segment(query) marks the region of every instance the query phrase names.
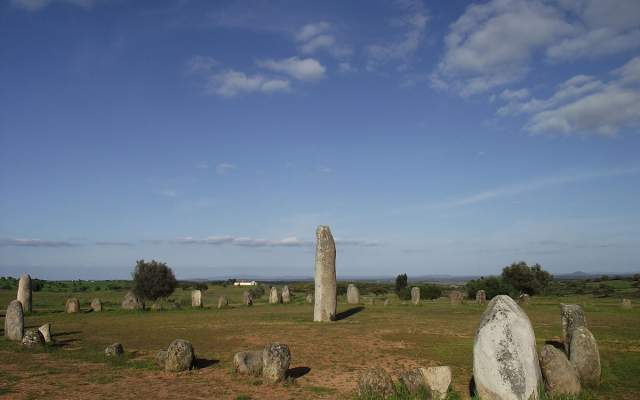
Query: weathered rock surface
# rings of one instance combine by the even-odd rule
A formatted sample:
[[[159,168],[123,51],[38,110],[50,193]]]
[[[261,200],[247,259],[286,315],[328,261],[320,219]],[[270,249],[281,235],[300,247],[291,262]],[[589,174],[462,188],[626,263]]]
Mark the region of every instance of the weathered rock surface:
[[[377,396],[384,398],[393,394],[394,390],[393,382],[391,377],[383,368],[375,367],[366,370],[359,376],[357,384],[357,392],[359,396],[364,397],[368,396],[378,398]]]
[[[411,301],[414,305],[418,305],[420,302],[420,294],[421,296],[420,288],[418,287],[412,287],[411,292]]]
[[[542,383],[542,380],[536,347],[535,335],[529,319],[522,309],[508,296],[500,295],[493,298],[482,315],[480,323],[476,333],[473,354],[473,374],[477,392],[480,398],[496,400],[530,400],[538,397],[538,389]]]
[[[70,298],[66,300],[65,308],[65,312],[68,313],[77,313],[80,311],[80,307],[79,300],[76,298]]]
[[[8,340],[17,341],[21,341],[24,335],[24,315],[21,302],[14,300],[8,304],[5,314],[4,329],[4,335]]]
[[[104,353],[106,357],[115,357],[122,356],[124,353],[124,347],[119,343],[113,343],[105,348]]]
[[[282,293],[281,297],[282,299],[282,303],[287,304],[291,302],[291,295],[288,285],[284,285],[282,289]]]
[[[427,385],[423,374],[420,368],[416,368],[411,370],[401,373],[399,377],[399,382],[405,386],[409,393],[416,394],[420,391],[428,391],[429,389]]]
[[[226,308],[229,306],[229,302],[227,297],[223,295],[221,295],[218,300],[217,308],[220,309]]]
[[[569,361],[564,353],[551,345],[545,345],[540,352],[540,362],[541,370],[545,383],[545,387],[547,394],[554,396],[567,395],[579,395],[581,388],[579,377],[574,367]]]
[[[452,380],[452,372],[450,366],[439,366],[437,367],[420,368],[427,386],[435,400],[444,400],[447,396]]]
[[[632,303],[630,299],[623,299],[622,302],[622,308],[625,309],[631,309],[632,307]]]
[[[597,385],[600,383],[601,369],[600,357],[597,343],[592,333],[585,327],[578,327],[573,332],[570,347],[570,353],[569,360],[574,367],[583,385]]]
[[[581,306],[576,304],[561,304],[561,317],[563,341],[566,354],[570,354],[570,345],[573,331],[579,327],[587,326],[586,318],[583,310]]]
[[[123,300],[121,304],[122,309],[129,310],[145,310],[145,305],[144,301],[135,295],[132,291],[128,291],[125,295]]]
[[[51,331],[51,323],[47,323],[38,328],[44,339],[45,343],[50,343],[52,342]]]
[[[314,300],[314,298],[313,294],[307,294],[306,298],[306,302],[310,304],[313,304]]]
[[[90,306],[93,312],[101,312],[102,310],[102,303],[100,299],[99,298],[95,298],[91,301],[91,305]]]
[[[245,291],[243,294],[243,304],[247,306],[252,306],[253,304],[253,298],[250,292],[249,291]]]
[[[23,346],[30,347],[34,347],[41,346],[45,344],[45,340],[43,336],[38,329],[29,329],[25,331],[25,332],[21,342]]]
[[[18,284],[17,299],[22,305],[23,309],[23,313],[32,313],[32,284],[30,275],[25,274],[20,277]]]
[[[203,295],[201,290],[192,290],[191,295],[191,297],[192,307],[201,308],[203,307]]]
[[[462,292],[456,290],[449,292],[449,297],[452,305],[458,305],[463,303],[464,295]]]
[[[335,320],[337,302],[336,281],[336,251],[335,242],[328,226],[319,226],[316,231],[316,246],[315,269],[314,282],[315,280],[314,309],[314,321],[323,322]]]
[[[164,370],[170,372],[179,372],[189,370],[192,366],[195,359],[194,349],[190,342],[182,339],[175,339],[169,346],[167,350]]]
[[[389,299],[385,299],[383,304],[385,307],[389,305],[390,305],[390,301]]]
[[[237,373],[255,376],[260,376],[262,372],[263,364],[263,351],[243,351],[235,354],[233,361],[234,369]]]
[[[266,346],[262,353],[262,375],[264,380],[268,383],[275,383],[284,380],[291,361],[291,354],[287,345],[278,343],[273,343]]]
[[[353,284],[349,284],[347,288],[347,303],[350,304],[357,304],[360,302],[360,298],[359,289]]]
[[[167,357],[167,350],[160,350],[156,353],[155,358],[155,362],[157,366],[163,369],[165,368],[165,365]]]
[[[486,292],[483,290],[478,290],[476,293],[476,303],[482,305],[486,304]]]
[[[279,304],[281,301],[281,299],[276,287],[271,287],[270,292],[269,299],[269,303],[272,304]]]

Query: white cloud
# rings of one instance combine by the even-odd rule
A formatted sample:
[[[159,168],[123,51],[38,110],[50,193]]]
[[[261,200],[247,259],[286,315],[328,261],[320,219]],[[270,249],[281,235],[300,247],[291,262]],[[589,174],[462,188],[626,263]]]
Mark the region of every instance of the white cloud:
[[[401,61],[406,63],[411,56],[418,50],[423,41],[424,35],[429,18],[421,0],[404,0],[394,2],[405,13],[401,16],[393,21],[393,25],[405,30],[400,38],[395,41],[381,44],[374,44],[367,47],[368,60],[367,63],[367,69],[371,70],[392,61]]]
[[[296,56],[280,60],[265,60],[258,63],[259,67],[286,74],[296,79],[305,81],[322,79],[325,75],[326,68],[318,61],[312,58],[300,58]]]
[[[212,70],[219,65],[218,61],[211,57],[207,56],[202,56],[198,55],[193,57],[187,61],[187,73],[198,73],[207,72]]]
[[[236,169],[236,167],[234,164],[226,163],[221,163],[216,166],[216,173],[219,175],[224,175]]]
[[[73,242],[65,241],[43,240],[39,239],[23,238],[0,238],[0,247],[16,246],[17,247],[68,247],[77,246]]]
[[[273,78],[268,78],[260,74],[248,75],[242,72],[232,70],[228,70],[223,72],[210,75],[208,80],[206,92],[216,94],[226,97],[232,97],[239,94],[257,92],[270,93],[280,91],[285,92],[290,90],[289,80]]]
[[[210,236],[204,239],[197,239],[189,236],[176,239],[173,243],[188,245],[230,245],[244,247],[310,247],[314,245],[314,242],[310,240],[303,240],[293,236],[280,239],[265,239],[246,237],[224,236]],[[336,238],[335,241],[337,246],[346,246],[373,247],[380,246],[380,242],[373,242],[361,240],[346,239],[346,240]]]
[[[529,97],[530,93],[529,93],[528,89],[525,88],[517,90],[513,90],[505,89],[500,95],[501,98],[507,100],[520,100]]]
[[[357,71],[357,68],[356,68],[350,64],[352,63],[344,62],[340,62],[338,66],[338,71],[342,73],[346,73],[353,72]]]
[[[11,0],[11,4],[16,7],[25,9],[32,12],[39,11],[50,5],[54,3],[65,3],[75,5],[84,8],[91,8],[95,2],[95,0]]]
[[[306,41],[325,32],[329,30],[331,25],[328,22],[322,21],[320,22],[308,24],[302,27],[298,33],[297,32],[296,39],[299,41]]]
[[[452,89],[464,97],[484,92],[520,79],[531,69],[533,58],[554,62],[572,61],[581,58],[592,58],[624,51],[640,47],[640,3],[636,0],[615,0],[611,2],[596,0],[563,0],[555,1],[529,0],[493,0],[486,3],[470,5],[456,22],[452,24],[445,40],[445,52],[432,77],[432,87]]]
[[[195,168],[200,169],[208,169],[209,167],[209,163],[206,161],[201,161],[197,163],[196,162]]]
[[[117,247],[126,247],[133,246],[133,243],[129,242],[121,241],[98,241],[94,243],[98,246]]]
[[[302,27],[295,37],[298,43],[301,53],[309,55],[322,51],[324,51],[338,58],[342,58],[352,54],[352,50],[345,46],[341,46],[337,44],[337,40],[334,33],[331,24],[323,21],[316,23],[308,24]]]
[[[628,62],[620,68],[614,71],[613,70],[613,74],[619,77],[621,81],[621,83],[625,84],[640,83],[640,56],[637,56]]]
[[[159,195],[167,197],[174,198],[178,197],[178,195],[177,191],[173,189],[164,188],[162,189],[155,190],[155,193]]]

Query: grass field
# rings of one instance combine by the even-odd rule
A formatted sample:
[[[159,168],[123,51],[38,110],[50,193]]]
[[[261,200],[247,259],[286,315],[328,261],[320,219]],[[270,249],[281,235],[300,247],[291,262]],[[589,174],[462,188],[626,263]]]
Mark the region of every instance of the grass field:
[[[304,303],[304,295],[299,293],[292,305],[267,305],[263,297],[252,307],[241,306],[242,288],[211,286],[205,295],[205,308],[153,312],[123,311],[118,308],[125,291],[108,291],[69,293],[43,291],[34,293],[34,313],[26,317],[26,326],[33,328],[50,321],[58,345],[32,351],[0,339],[0,398],[35,399],[135,398],[280,399],[352,399],[358,374],[370,366],[382,366],[395,377],[402,371],[415,366],[450,365],[453,370],[453,389],[460,398],[469,398],[468,387],[471,376],[473,338],[483,307],[472,303],[452,307],[446,299],[424,301],[417,306],[394,300],[390,306],[383,306],[381,298],[373,305],[364,297],[361,306],[347,305],[345,299],[340,296],[338,310],[343,318],[333,323],[312,323],[312,306]],[[526,310],[534,326],[539,347],[547,340],[560,340],[559,303],[575,303],[584,305],[590,329],[598,340],[603,366],[603,382],[600,387],[587,389],[583,399],[640,399],[640,308],[622,310],[618,298],[601,299],[586,295],[563,297],[534,297]],[[292,351],[292,371],[297,378],[282,385],[263,385],[259,379],[236,376],[232,370],[232,356],[237,351],[260,348],[272,341],[287,343]],[[154,366],[152,360],[155,353],[177,338],[189,339],[195,347],[199,368],[180,374],[165,373]],[[80,298],[81,306],[85,311],[93,297],[100,297],[106,307],[103,313],[63,314],[65,300],[71,296]],[[122,342],[127,352],[126,361],[106,362],[102,354],[105,346],[114,342]],[[231,308],[219,310],[214,307],[220,294],[229,296]],[[172,297],[188,306],[190,292],[177,289]],[[0,290],[0,304],[6,304],[15,297],[15,290]]]

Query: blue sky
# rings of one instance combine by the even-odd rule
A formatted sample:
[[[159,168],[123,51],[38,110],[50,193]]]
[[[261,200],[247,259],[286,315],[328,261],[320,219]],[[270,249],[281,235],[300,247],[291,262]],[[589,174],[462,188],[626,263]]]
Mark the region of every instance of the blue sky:
[[[540,263],[551,272],[639,271],[640,218],[640,3],[634,0],[598,1],[593,0],[448,2],[394,1],[230,1],[12,0],[0,2],[0,275],[26,273],[45,278],[128,278],[137,258],[166,260],[180,278],[231,276],[312,276],[314,230],[318,224],[329,224],[338,243],[338,275],[492,274],[516,259]]]

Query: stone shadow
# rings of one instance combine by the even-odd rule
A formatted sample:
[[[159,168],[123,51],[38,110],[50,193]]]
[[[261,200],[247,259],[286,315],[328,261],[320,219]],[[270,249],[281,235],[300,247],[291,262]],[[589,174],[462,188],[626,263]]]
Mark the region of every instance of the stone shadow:
[[[554,347],[563,352],[565,351],[564,345],[565,344],[561,342],[556,340],[546,340],[545,343],[545,345],[550,345]]]
[[[209,367],[215,365],[219,363],[219,360],[215,359],[196,358],[193,362],[193,368],[197,369],[201,369]]]
[[[335,321],[339,321],[345,319],[362,311],[366,308],[362,306],[357,306],[359,307],[354,307],[336,314],[335,319]]]
[[[294,367],[296,368],[291,368],[286,371],[286,377],[289,378],[294,379],[294,380],[299,378],[309,373],[312,370],[308,367]]]

